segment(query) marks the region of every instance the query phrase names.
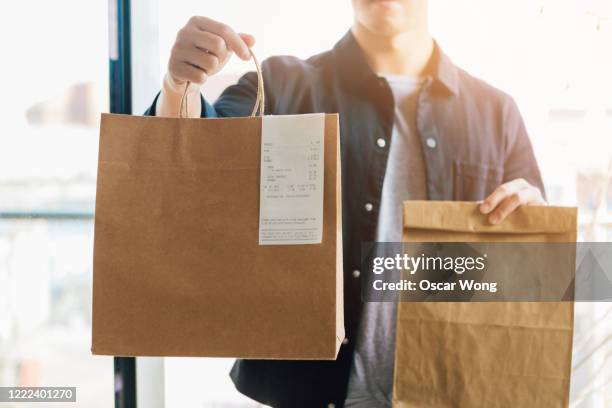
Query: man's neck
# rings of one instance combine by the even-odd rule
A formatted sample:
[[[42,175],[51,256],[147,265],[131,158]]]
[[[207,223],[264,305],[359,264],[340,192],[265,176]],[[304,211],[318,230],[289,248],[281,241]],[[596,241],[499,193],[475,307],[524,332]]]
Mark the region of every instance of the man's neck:
[[[417,76],[422,76],[433,52],[434,44],[433,40],[427,31],[416,30],[390,36],[377,34],[370,31],[358,22],[354,22],[352,32],[363,51],[373,71],[382,74]]]

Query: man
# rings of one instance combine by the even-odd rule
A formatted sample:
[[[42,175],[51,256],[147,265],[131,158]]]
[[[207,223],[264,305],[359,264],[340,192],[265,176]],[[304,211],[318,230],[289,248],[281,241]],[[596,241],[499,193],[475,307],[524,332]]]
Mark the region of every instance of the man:
[[[263,63],[267,114],[295,114],[323,112],[340,113],[343,204],[344,281],[346,338],[336,361],[237,361],[231,373],[236,388],[255,400],[276,407],[366,407],[391,406],[396,304],[369,303],[364,306],[360,299],[360,244],[366,241],[401,241],[401,202],[408,199],[451,200],[485,200],[479,208],[492,224],[499,223],[519,205],[544,203],[541,177],[519,111],[511,98],[453,65],[430,36],[427,24],[427,0],[353,0],[355,18],[352,28],[331,50],[304,60],[291,57],[272,57]],[[147,113],[165,116],[178,116],[183,92],[188,84],[186,99],[190,117],[249,116],[256,98],[257,78],[253,72],[245,74],[237,84],[228,87],[212,107],[200,95],[200,86],[210,76],[220,71],[233,52],[246,61],[255,39],[249,35],[236,33],[226,25],[204,17],[193,17],[177,35],[162,90]]]

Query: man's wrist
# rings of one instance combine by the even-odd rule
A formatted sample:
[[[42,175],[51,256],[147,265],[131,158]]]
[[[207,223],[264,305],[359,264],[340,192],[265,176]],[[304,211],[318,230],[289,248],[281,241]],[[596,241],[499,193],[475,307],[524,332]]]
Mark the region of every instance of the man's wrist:
[[[180,117],[181,100],[185,94],[183,109],[187,109],[186,117],[193,118],[200,118],[202,109],[200,98],[200,84],[189,83],[188,87],[186,82],[180,82],[176,80],[169,73],[165,73],[162,88],[156,107],[156,116],[169,117]],[[185,88],[187,85],[187,91]]]

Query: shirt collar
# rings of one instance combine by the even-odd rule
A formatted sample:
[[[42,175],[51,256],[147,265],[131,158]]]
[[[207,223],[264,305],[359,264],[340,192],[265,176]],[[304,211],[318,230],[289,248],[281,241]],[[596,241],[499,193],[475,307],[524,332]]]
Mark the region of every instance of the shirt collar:
[[[338,62],[343,71],[342,79],[348,85],[352,87],[356,84],[360,84],[364,81],[377,76],[370,67],[362,50],[350,30],[334,45],[334,52],[337,57]],[[426,75],[430,76],[434,84],[434,90],[440,88],[453,95],[458,94],[458,77],[457,68],[447,56],[442,51],[438,43],[434,41],[434,50],[425,70]]]

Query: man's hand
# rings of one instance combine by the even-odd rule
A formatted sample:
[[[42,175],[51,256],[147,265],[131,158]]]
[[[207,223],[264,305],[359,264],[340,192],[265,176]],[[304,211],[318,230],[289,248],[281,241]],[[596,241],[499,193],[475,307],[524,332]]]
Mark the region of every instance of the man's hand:
[[[244,60],[250,59],[249,47],[253,46],[255,41],[253,37],[247,34],[238,34],[228,26],[224,24],[205,17],[195,16],[190,18],[188,22],[178,33],[172,49],[168,65],[168,72],[175,84],[180,85],[187,81],[202,85],[208,77],[220,71],[229,59],[233,52]]]
[[[538,188],[531,185],[523,179],[516,179],[501,185],[491,194],[484,200],[480,206],[481,213],[485,214],[489,214],[488,219],[491,224],[499,224],[513,211],[521,205],[545,205],[547,204]]]

